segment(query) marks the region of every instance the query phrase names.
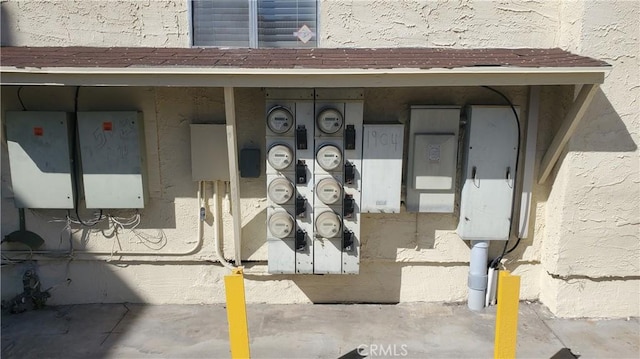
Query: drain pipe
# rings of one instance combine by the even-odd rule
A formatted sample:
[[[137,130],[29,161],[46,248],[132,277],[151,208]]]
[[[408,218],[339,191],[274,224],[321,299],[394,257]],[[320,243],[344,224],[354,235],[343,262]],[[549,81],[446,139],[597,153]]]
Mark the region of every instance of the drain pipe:
[[[471,250],[470,267],[468,279],[468,286],[469,290],[468,301],[468,308],[476,312],[484,308],[487,285],[487,270],[489,241],[471,241],[472,246]]]

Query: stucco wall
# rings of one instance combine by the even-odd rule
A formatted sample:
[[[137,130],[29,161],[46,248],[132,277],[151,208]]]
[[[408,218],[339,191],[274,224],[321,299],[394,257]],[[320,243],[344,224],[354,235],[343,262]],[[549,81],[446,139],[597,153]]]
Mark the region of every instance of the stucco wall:
[[[189,47],[189,22],[187,0],[171,0],[163,1],[151,0],[117,1],[100,0],[96,1],[74,0],[2,0],[0,4],[2,13],[2,46],[122,46],[161,47]]]
[[[608,61],[614,66],[547,184],[534,187],[535,207],[530,233],[505,265],[523,276],[522,298],[540,299],[561,316],[640,316],[640,207],[638,132],[640,125],[638,109],[640,5],[632,1],[575,2],[571,1],[320,1],[320,45],[326,47],[439,46],[463,48],[496,47],[558,47]],[[362,275],[345,277],[248,276],[248,301],[280,302],[465,300],[468,246],[454,235],[455,219],[451,216],[403,214],[392,216],[363,215]],[[169,88],[111,89],[87,88],[80,91],[80,109],[107,110],[136,109],[144,112],[151,203],[143,212],[142,230],[155,235],[162,228],[168,241],[162,251],[184,252],[195,244],[196,186],[191,180],[188,123],[224,122],[222,90]],[[189,46],[188,2],[184,1],[8,1],[2,1],[2,43],[18,46]],[[213,233],[209,222],[205,231],[206,242],[198,254],[185,257],[139,258],[123,267],[85,259],[109,259],[109,256],[79,256],[68,266],[66,261],[40,261],[46,286],[59,284],[51,301],[57,303],[104,301],[147,301],[155,303],[193,303],[222,301],[221,268],[203,261],[214,260],[211,240]],[[479,89],[367,89],[364,121],[406,121],[409,103],[437,104],[500,103],[491,94]],[[248,271],[261,272],[267,249],[263,241],[265,216],[264,177],[242,181],[243,257],[256,262]],[[263,109],[264,97],[260,89],[237,89],[239,145],[264,146]],[[542,89],[537,161],[541,159],[572,100],[572,87],[547,87]],[[36,110],[73,110],[73,88],[25,88],[22,92],[26,107]],[[17,214],[10,199],[5,146],[3,142],[2,235],[17,229]],[[46,236],[50,247],[58,247],[60,223],[46,223],[46,218],[65,214],[46,212],[28,216],[29,228]],[[3,299],[20,290],[21,267],[2,267]],[[112,238],[78,232],[76,238],[90,250],[111,251]],[[233,253],[228,201],[224,201],[225,253]],[[2,110],[20,108],[13,88],[2,88]],[[525,110],[527,103],[527,88],[508,88],[503,91]],[[120,240],[126,250],[148,250],[129,233]],[[100,278],[100,292],[94,289],[92,278]],[[492,245],[492,255],[499,253],[501,245]],[[608,304],[596,298],[609,298]]]
[[[565,2],[561,9],[563,16],[559,45],[571,51],[605,60],[613,66],[584,119],[569,143],[557,171],[550,196],[546,220],[549,231],[545,237],[542,260],[544,268],[543,287],[541,298],[557,313],[564,316],[640,315],[640,193],[639,144],[640,115],[638,109],[638,101],[640,94],[640,30],[636,22],[640,14],[639,2],[622,1],[618,2]],[[583,298],[578,305],[567,297]]]

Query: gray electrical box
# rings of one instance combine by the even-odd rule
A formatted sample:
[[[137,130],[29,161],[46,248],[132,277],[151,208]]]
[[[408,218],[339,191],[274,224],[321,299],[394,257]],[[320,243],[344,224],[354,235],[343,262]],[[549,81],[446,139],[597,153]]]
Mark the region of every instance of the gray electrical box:
[[[402,172],[404,124],[365,124],[363,128],[363,155],[361,212],[368,213],[400,213]]]
[[[191,138],[191,149],[192,179],[195,181],[229,181],[229,167],[226,128],[225,124],[190,124]]]
[[[145,191],[144,180],[146,173],[144,156],[143,119],[141,113],[133,111],[113,111],[109,112],[77,112],[79,143],[81,160],[84,195],[87,208],[145,208]]]
[[[406,204],[408,212],[423,212],[450,213],[454,211],[459,125],[461,107],[455,106],[412,106],[410,114],[409,143],[409,151],[407,167],[407,187]]]
[[[471,106],[468,110],[468,119],[466,134],[460,208],[460,218],[457,232],[460,237],[466,240],[507,240],[509,236],[512,212],[512,202],[515,183],[518,140],[519,135],[517,123],[511,108],[504,106]]]
[[[70,137],[70,114],[63,112],[37,112],[27,111],[17,112],[7,111],[6,116],[6,132],[12,184],[16,208],[54,208],[69,209],[74,207],[73,173],[71,164]]]

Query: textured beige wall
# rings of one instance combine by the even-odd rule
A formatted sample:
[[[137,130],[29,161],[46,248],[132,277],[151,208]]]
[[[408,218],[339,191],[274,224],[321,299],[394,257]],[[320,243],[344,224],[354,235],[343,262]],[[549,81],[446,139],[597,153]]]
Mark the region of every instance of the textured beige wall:
[[[189,26],[187,0],[134,0],[130,1],[94,0],[1,0],[2,20],[2,45],[22,46],[117,46],[168,47],[189,47]]]
[[[560,21],[558,8],[562,2],[550,1],[419,1],[347,0],[343,1],[321,0],[321,43],[323,47],[380,47],[413,46],[454,47],[460,48],[479,47],[548,47],[553,46]]]
[[[640,3],[631,1],[614,2],[565,2],[562,7],[561,37],[558,45],[571,51],[605,60],[613,66],[584,119],[569,143],[555,175],[553,187],[549,199],[546,221],[547,225],[542,261],[544,266],[543,279],[541,298],[555,312],[564,316],[611,316],[640,315],[640,165],[638,148],[640,123],[639,105],[640,87],[640,29],[637,24],[640,13]],[[578,302],[567,298],[582,298]]]
[[[440,46],[462,48],[499,47],[557,47],[606,60],[614,66],[547,184],[534,187],[535,211],[529,238],[524,241],[505,266],[523,277],[522,298],[543,300],[557,314],[570,317],[639,315],[640,271],[640,191],[638,139],[639,119],[639,3],[631,1],[576,2],[572,1],[343,1],[321,0],[321,45],[327,47]],[[298,277],[250,275],[247,284],[248,300],[280,303],[312,301],[465,301],[468,246],[454,235],[455,216],[404,213],[399,215],[363,215],[363,274],[349,277]],[[108,89],[81,89],[79,109],[144,111],[151,203],[143,212],[142,230],[153,235],[160,227],[168,237],[163,252],[182,252],[194,246],[196,221],[195,184],[190,180],[189,122],[220,122],[224,120],[222,90],[170,88]],[[7,1],[2,1],[2,43],[19,46],[189,46],[187,1]],[[83,260],[82,254],[68,266],[66,262],[41,261],[45,286],[61,284],[68,275],[73,282],[57,286],[52,302],[61,303],[104,301],[146,301],[154,303],[222,302],[221,268],[205,262],[214,259],[211,243],[213,232],[208,222],[203,249],[189,257],[145,257],[123,266]],[[366,90],[365,121],[406,121],[409,104],[441,104],[494,103],[499,100],[483,90],[452,88],[445,91],[437,89],[370,89]],[[257,263],[250,271],[262,271],[267,249],[263,240],[265,218],[264,177],[242,181],[243,256]],[[264,148],[263,94],[259,89],[239,89],[236,94],[238,106],[239,144]],[[574,91],[571,87],[542,88],[537,160],[541,159],[570,104]],[[21,92],[29,110],[73,110],[73,88],[26,88]],[[10,199],[5,143],[2,147],[2,235],[17,229],[17,214]],[[59,212],[28,213],[28,226],[46,237],[50,248],[58,248],[60,224],[45,222],[52,215],[64,215]],[[76,233],[76,242],[90,250],[110,251],[114,239],[87,232]],[[2,268],[3,298],[19,291],[22,266]],[[225,253],[233,253],[228,201],[224,201]],[[14,88],[2,88],[2,109],[19,109]],[[128,232],[119,240],[125,250],[149,250]],[[502,89],[526,110],[527,90],[523,88]],[[493,244],[493,256],[502,248]],[[110,259],[107,255],[88,259]]]

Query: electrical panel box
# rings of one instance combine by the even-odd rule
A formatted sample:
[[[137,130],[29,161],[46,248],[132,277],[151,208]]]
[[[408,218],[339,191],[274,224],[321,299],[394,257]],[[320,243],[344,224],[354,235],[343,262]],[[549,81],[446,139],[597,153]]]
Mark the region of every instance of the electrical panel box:
[[[409,152],[407,167],[407,188],[406,203],[408,212],[425,212],[450,213],[454,211],[454,204],[455,200],[458,141],[461,108],[457,106],[412,106],[410,111]]]
[[[141,113],[133,111],[113,111],[109,112],[77,112],[80,155],[81,159],[84,195],[87,208],[145,208],[145,191],[144,180],[146,176],[144,155],[145,151],[143,133],[143,119]]]
[[[516,166],[519,134],[516,119],[510,106],[471,106],[468,110],[462,183],[460,203],[460,218],[457,232],[460,237],[466,240],[507,240],[509,236],[512,212],[512,205],[516,174]]]
[[[74,193],[72,160],[70,143],[71,135],[71,118],[69,113],[61,112],[7,111],[6,116],[6,133],[10,168],[15,204],[17,208],[37,208],[70,209],[74,207]]]
[[[191,140],[191,159],[192,177],[193,181],[229,181],[229,167],[226,128],[225,124],[190,124]]]
[[[362,121],[363,113],[362,90],[346,89],[268,89],[266,93],[266,163],[267,185],[267,218],[268,268],[270,273],[321,274],[354,274],[359,272],[360,211],[362,160]]]
[[[363,158],[362,181],[362,206],[361,211],[365,213],[400,213],[403,150],[404,124],[364,124],[363,129]]]
[[[313,168],[313,141],[313,90],[283,89],[269,89],[266,93],[267,98],[265,111],[266,143],[267,207],[268,272],[276,274],[313,273],[312,218],[308,217],[312,215],[313,194],[311,185]]]

